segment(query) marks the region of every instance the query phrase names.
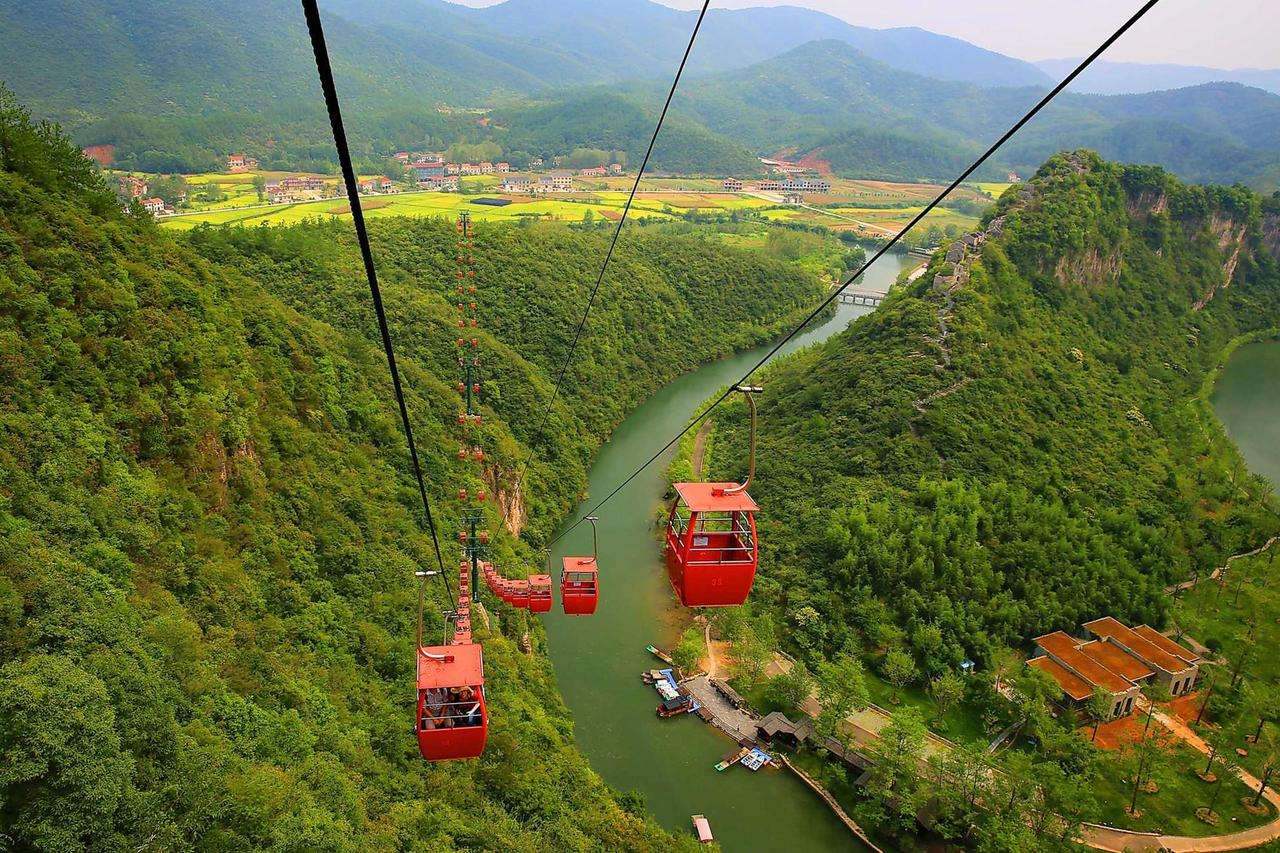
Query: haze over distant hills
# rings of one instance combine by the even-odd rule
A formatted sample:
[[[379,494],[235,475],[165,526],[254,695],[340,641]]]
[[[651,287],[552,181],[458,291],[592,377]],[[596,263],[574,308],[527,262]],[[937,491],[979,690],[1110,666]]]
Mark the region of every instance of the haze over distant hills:
[[[1234,82],[1280,94],[1280,69],[1262,69],[1254,68],[1228,69],[1172,64],[1151,64],[1124,62],[1097,61],[1073,83],[1071,89],[1076,92],[1102,94],[1124,94],[1148,92],[1192,86],[1213,82]],[[1050,76],[1060,80],[1081,61],[1077,57],[1041,61],[1034,64]]]

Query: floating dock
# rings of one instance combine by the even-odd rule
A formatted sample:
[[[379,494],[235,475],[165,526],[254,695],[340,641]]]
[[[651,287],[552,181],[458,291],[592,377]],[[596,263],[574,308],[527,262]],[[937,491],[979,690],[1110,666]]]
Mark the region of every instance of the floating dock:
[[[657,678],[653,679],[652,683],[662,700],[658,710],[659,715],[665,717],[675,716],[687,713],[696,713],[701,711],[702,707],[697,698],[681,688],[674,676],[673,670],[669,668],[655,671]]]
[[[729,767],[745,758],[752,751],[744,746],[738,750],[728,753],[720,762],[715,765],[716,772],[722,772]]]

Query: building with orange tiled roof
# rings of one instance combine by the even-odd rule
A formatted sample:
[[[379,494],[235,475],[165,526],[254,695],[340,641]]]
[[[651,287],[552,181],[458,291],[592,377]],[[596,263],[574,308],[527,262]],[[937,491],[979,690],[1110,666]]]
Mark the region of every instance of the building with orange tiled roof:
[[[1111,718],[1131,713],[1142,685],[1160,683],[1174,695],[1182,695],[1194,688],[1200,657],[1146,625],[1131,629],[1113,618],[1105,617],[1085,624],[1084,628],[1097,639],[1081,640],[1059,630],[1034,639],[1036,652],[1027,664],[1053,678],[1062,690],[1063,704],[1068,707],[1078,707],[1086,703],[1097,689],[1106,693],[1112,700]]]
[[[1197,678],[1200,659],[1195,653],[1183,647],[1146,625],[1130,628],[1112,617],[1104,617],[1084,624],[1084,629],[1101,640],[1114,644],[1155,671],[1155,681],[1160,684],[1174,696],[1183,695],[1192,689]]]

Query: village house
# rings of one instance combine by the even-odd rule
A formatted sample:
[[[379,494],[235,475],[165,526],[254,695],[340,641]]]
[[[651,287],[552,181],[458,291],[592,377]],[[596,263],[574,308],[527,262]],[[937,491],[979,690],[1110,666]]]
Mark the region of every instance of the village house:
[[[624,168],[621,163],[613,163],[609,165],[609,170],[610,174],[615,175],[619,175],[623,174]]]
[[[399,162],[406,164],[410,161],[411,157],[410,153],[406,151],[403,151],[394,153],[393,158]]]
[[[784,204],[795,206],[803,205],[804,201],[804,197],[802,194],[795,192],[791,192],[784,194],[783,199]]]
[[[323,190],[326,184],[323,178],[316,176],[289,176],[282,179],[279,183],[281,189],[289,191],[299,191],[314,192]]]
[[[585,168],[579,171],[579,176],[590,177],[602,177],[608,175],[608,170],[603,166]]]
[[[723,190],[727,192],[741,192],[744,186],[742,181],[738,179],[730,177],[725,179],[722,183]]]
[[[382,193],[396,193],[400,191],[391,178],[387,177],[382,177],[376,180],[378,191]]]
[[[510,175],[504,178],[500,186],[501,191],[512,193],[528,193],[533,192],[534,188],[532,180],[528,177],[516,175]]]
[[[241,173],[258,168],[259,163],[255,158],[240,154],[230,154],[227,159],[227,168],[230,173]]]
[[[1145,624],[1131,629],[1112,617],[1104,617],[1082,625],[1084,629],[1100,640],[1116,645],[1132,657],[1141,661],[1155,672],[1154,680],[1173,696],[1184,695],[1192,689],[1199,673],[1200,657]]]
[[[459,187],[459,181],[457,176],[447,175],[438,175],[425,178],[416,183],[422,189],[429,191],[452,192],[456,192]]]
[[[456,176],[462,174],[462,165],[453,163],[445,163],[445,175],[452,176]]]
[[[1107,695],[1111,704],[1109,718],[1130,715],[1144,684],[1159,683],[1175,695],[1183,695],[1193,688],[1198,673],[1199,657],[1148,626],[1131,629],[1111,617],[1104,617],[1083,626],[1097,639],[1081,640],[1059,630],[1034,639],[1036,652],[1026,664],[1049,675],[1062,690],[1062,706],[1075,709],[1083,707],[1098,689]]]
[[[505,174],[511,172],[511,165],[507,162],[499,162],[494,165],[494,170],[499,174]]]
[[[539,188],[545,192],[569,192],[573,190],[572,178],[572,174],[566,171],[557,171],[539,177]]]
[[[412,172],[415,179],[420,180],[431,177],[445,175],[446,173],[446,164],[441,160],[426,160],[411,162],[407,168]]]
[[[541,157],[535,157],[530,161],[529,165],[530,169],[534,169],[534,170],[542,168],[544,165],[544,159]]]
[[[290,192],[283,188],[279,182],[268,182],[265,186],[265,192],[268,203],[273,204],[292,202],[296,199]]]
[[[802,193],[829,193],[832,187],[828,181],[816,178],[790,177],[781,181],[780,188],[783,192]]]
[[[358,180],[358,192],[361,194],[371,194],[376,192],[378,188],[378,183],[375,179]]]
[[[132,175],[123,175],[119,177],[118,188],[118,195],[126,201],[146,196],[150,187],[144,178]]]
[[[476,176],[485,174],[486,170],[483,163],[465,163],[460,165],[459,170],[459,174],[466,176]]]
[[[161,215],[172,212],[166,205],[162,198],[155,197],[141,199],[140,204],[147,212],[153,215]]]

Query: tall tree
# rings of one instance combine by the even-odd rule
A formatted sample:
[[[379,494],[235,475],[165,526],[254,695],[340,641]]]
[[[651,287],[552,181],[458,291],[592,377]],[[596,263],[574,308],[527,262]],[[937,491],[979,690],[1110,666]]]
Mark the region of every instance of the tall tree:
[[[850,651],[843,651],[830,661],[824,661],[818,668],[818,684],[821,712],[815,722],[817,730],[823,736],[839,736],[840,724],[852,711],[865,709],[870,702],[862,662]]]

